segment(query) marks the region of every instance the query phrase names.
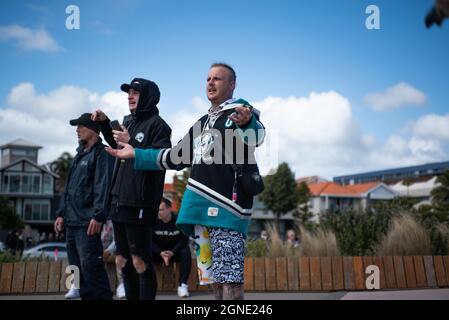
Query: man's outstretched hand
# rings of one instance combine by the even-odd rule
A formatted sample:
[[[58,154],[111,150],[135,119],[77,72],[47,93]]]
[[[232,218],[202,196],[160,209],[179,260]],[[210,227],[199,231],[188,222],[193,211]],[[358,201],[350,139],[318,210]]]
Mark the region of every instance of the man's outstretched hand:
[[[122,147],[121,149],[114,149],[110,147],[106,147],[105,150],[111,155],[117,158],[124,159],[131,159],[135,158],[135,152],[134,148],[130,145],[119,141],[118,145]]]
[[[243,106],[239,106],[235,108],[236,112],[232,113],[228,118],[239,126],[243,126],[248,123],[251,119],[252,115],[250,108]]]

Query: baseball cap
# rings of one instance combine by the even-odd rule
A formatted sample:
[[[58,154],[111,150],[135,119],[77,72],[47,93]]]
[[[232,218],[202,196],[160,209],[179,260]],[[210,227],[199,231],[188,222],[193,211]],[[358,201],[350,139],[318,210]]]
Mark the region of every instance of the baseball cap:
[[[83,113],[79,118],[70,120],[69,123],[73,126],[82,125],[96,132],[96,133],[100,133],[100,127],[99,123],[92,120],[91,119],[91,113]]]

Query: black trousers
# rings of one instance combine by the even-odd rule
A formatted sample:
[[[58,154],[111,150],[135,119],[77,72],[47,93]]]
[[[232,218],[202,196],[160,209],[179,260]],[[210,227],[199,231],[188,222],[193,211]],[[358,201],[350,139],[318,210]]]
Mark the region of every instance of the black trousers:
[[[77,266],[80,272],[80,295],[82,300],[111,300],[113,296],[103,260],[103,249],[100,234],[91,235],[87,235],[87,227],[75,227],[67,226],[66,231],[67,252],[69,264]]]
[[[122,270],[123,279],[125,288],[126,298],[129,300],[155,300],[157,288],[157,280],[153,262],[151,250],[152,238],[152,226],[147,224],[138,224],[113,221],[114,234],[116,246],[116,255],[119,255],[126,259],[126,263]],[[143,273],[138,273],[133,264],[132,256],[137,256],[143,260],[146,268]]]
[[[186,246],[178,252],[174,254],[172,258],[171,257],[170,262],[180,262],[180,278],[179,285],[183,284],[182,283],[186,284],[188,283],[188,279],[191,271],[191,263],[192,261],[191,254],[189,246]],[[155,263],[163,263],[163,259],[160,255],[156,256],[156,254],[154,257]],[[164,250],[162,249],[162,251],[166,251]]]

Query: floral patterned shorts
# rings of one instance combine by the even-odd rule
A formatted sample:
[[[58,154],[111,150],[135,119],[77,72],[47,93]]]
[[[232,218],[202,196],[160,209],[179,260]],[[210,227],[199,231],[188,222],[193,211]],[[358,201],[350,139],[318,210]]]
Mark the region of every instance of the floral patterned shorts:
[[[244,237],[240,232],[228,229],[220,228],[209,228],[209,232],[212,252],[212,276],[215,283],[244,283],[244,265],[245,243]]]

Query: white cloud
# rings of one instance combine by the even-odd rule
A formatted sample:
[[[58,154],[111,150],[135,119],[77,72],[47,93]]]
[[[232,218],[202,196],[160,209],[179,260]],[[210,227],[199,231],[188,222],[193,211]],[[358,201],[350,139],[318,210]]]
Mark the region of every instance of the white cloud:
[[[379,111],[387,111],[406,106],[419,106],[425,104],[427,99],[425,94],[407,83],[402,82],[398,84],[387,89],[383,92],[370,94],[366,95],[365,99],[365,103],[371,106],[374,110]]]
[[[22,138],[43,146],[39,154],[39,162],[44,163],[55,160],[64,150],[74,154],[77,144],[75,129],[67,122],[85,112],[91,112],[97,109],[103,109],[111,119],[117,119],[121,121],[124,115],[129,114],[126,94],[121,92],[108,92],[102,95],[90,91],[86,89],[74,86],[62,86],[45,94],[37,94],[33,83],[21,83],[12,89],[7,99],[8,107],[0,109],[0,143],[5,143],[18,138]]]
[[[0,26],[0,42],[12,41],[15,45],[21,49],[30,50],[42,51],[49,52],[55,52],[61,50],[61,48],[50,34],[44,28],[34,29],[28,28],[18,25],[8,25],[6,26]]]
[[[439,140],[449,141],[449,114],[442,116],[434,114],[430,114],[422,117],[414,124],[413,129],[414,134],[422,137],[438,139]]]
[[[321,93],[312,93],[306,97],[268,97],[261,101],[251,103],[261,111],[261,119],[267,129],[267,139],[258,152],[258,159],[263,175],[283,161],[287,161],[295,172],[296,176],[319,175],[329,178],[340,175],[413,165],[444,160],[447,155],[444,150],[444,144],[440,139],[443,135],[445,126],[440,124],[442,134],[438,137],[425,137],[418,133],[418,128],[422,128],[425,117],[410,125],[414,130],[401,130],[402,123],[398,125],[398,133],[392,133],[385,142],[380,141],[371,133],[365,132],[353,115],[351,103],[342,95],[333,91]],[[174,128],[174,122],[183,134],[207,109],[208,103],[199,98],[195,98],[191,105],[203,106],[192,110],[183,110],[181,118],[174,114],[167,122]],[[443,116],[435,122],[448,121]]]
[[[413,136],[408,142],[408,146],[413,155],[419,158],[429,158],[429,160],[437,159],[444,155],[441,144],[439,141],[432,139],[424,139],[417,137]]]
[[[258,158],[263,175],[282,161],[287,161],[298,176],[318,175],[330,178],[339,175],[419,164],[444,160],[448,155],[445,151],[449,137],[449,116],[427,115],[410,124],[407,130],[400,130],[403,125],[398,124],[398,133],[392,133],[385,142],[378,141],[372,133],[365,132],[353,115],[351,103],[339,93],[331,91],[320,93],[312,93],[305,97],[268,97],[261,101],[251,103],[261,111],[261,119],[267,129],[267,137],[263,146],[258,152]],[[7,107],[0,110],[0,144],[19,138],[27,139],[44,147],[40,152],[40,164],[56,159],[64,150],[74,153],[77,144],[75,130],[68,123],[69,119],[75,118],[84,112],[90,112],[99,108],[105,111],[111,119],[121,120],[128,113],[126,93],[112,91],[101,94],[75,86],[65,85],[46,93],[38,93],[32,83],[20,83],[12,89],[7,99]],[[209,103],[198,97],[193,97],[188,109],[178,110],[165,118],[173,131],[171,140],[176,143],[200,117],[208,111]],[[166,181],[171,181],[174,171],[168,171]]]

